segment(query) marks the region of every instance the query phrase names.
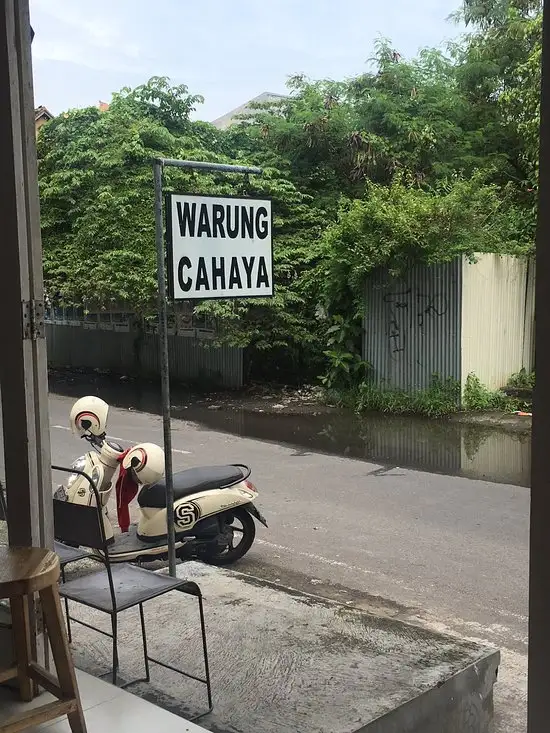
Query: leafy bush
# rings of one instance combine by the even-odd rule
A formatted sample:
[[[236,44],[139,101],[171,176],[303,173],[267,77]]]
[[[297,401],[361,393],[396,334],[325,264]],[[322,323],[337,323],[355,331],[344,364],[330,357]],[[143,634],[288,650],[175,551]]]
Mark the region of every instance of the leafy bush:
[[[522,401],[508,396],[499,390],[493,391],[487,388],[474,373],[468,375],[461,405],[461,395],[460,384],[454,379],[445,380],[436,375],[432,379],[431,385],[426,389],[409,393],[403,390],[387,389],[376,385],[371,381],[363,381],[358,387],[345,389],[327,389],[327,393],[340,405],[352,408],[359,412],[371,411],[401,415],[418,415],[434,418],[440,418],[457,412],[461,409],[474,412],[495,411],[510,412],[527,407]]]
[[[518,373],[512,374],[508,381],[507,386],[516,388],[521,389],[534,389],[535,385],[535,372],[528,372],[524,369],[521,369]]]
[[[325,374],[319,379],[327,391],[332,392],[337,391],[346,392],[351,391],[366,378],[369,367],[368,363],[363,360],[359,353],[359,347],[361,340],[362,325],[353,318],[345,319],[342,315],[337,315],[332,318],[331,323],[326,332],[326,338],[327,348],[323,353],[328,362]]]
[[[518,409],[518,402],[514,398],[510,398],[500,390],[492,391],[487,388],[474,373],[470,373],[467,378],[463,398],[463,405],[467,411],[489,411],[494,410],[507,412],[511,412]]]
[[[321,239],[324,296],[330,310],[345,313],[361,313],[364,306],[365,279],[375,268],[385,268],[392,273],[406,272],[413,263],[432,264],[451,261],[462,255],[472,259],[480,252],[493,252],[512,255],[522,255],[530,251],[534,243],[523,216],[514,203],[512,190],[486,183],[486,173],[477,173],[467,180],[457,176],[428,190],[406,186],[403,177],[396,174],[390,186],[367,182],[364,197],[352,200],[341,198],[337,221],[328,226]]]

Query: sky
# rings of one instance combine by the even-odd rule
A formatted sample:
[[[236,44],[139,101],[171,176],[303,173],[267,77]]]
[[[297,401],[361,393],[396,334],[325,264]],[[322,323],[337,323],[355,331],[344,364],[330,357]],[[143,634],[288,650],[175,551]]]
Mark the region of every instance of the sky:
[[[391,39],[393,47],[406,57],[414,56],[421,47],[442,47],[462,30],[447,17],[459,7],[460,0],[95,0],[30,0],[32,24],[36,35],[32,44],[36,106],[43,105],[56,115],[69,108],[93,105],[110,100],[111,93],[125,86],[133,87],[145,82],[152,76],[167,76],[176,84],[186,83],[190,92],[206,98],[194,116],[200,119],[213,120],[265,91],[284,94],[287,77],[299,73],[314,78],[341,79],[364,72],[373,53],[375,40],[380,37]]]

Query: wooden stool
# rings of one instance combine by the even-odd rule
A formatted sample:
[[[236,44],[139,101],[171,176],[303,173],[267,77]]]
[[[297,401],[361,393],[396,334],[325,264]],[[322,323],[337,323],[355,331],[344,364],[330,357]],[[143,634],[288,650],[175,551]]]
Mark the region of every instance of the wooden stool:
[[[13,548],[1,547],[0,552],[0,598],[9,598],[10,602],[16,666],[0,672],[0,683],[13,679],[18,679],[21,699],[25,701],[32,701],[34,682],[56,697],[57,701],[29,710],[0,724],[0,733],[16,733],[32,726],[66,715],[73,733],[87,733],[72,659],[61,609],[58,587],[60,568],[58,556],[50,550],[35,548]],[[39,594],[45,623],[57,673],[57,679],[32,659],[28,600],[35,593]]]

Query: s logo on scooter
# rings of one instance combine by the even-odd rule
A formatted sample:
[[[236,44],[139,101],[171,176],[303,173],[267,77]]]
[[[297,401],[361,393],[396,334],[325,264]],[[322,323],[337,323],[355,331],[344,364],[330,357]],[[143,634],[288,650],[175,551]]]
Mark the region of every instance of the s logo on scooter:
[[[175,507],[175,523],[180,527],[185,528],[193,526],[199,519],[201,514],[199,506],[193,502],[186,502]]]

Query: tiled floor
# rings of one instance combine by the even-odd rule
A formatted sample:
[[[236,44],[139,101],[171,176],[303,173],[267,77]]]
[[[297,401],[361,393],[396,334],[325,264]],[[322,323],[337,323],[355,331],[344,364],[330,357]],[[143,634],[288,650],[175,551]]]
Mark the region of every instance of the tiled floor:
[[[150,733],[155,730],[173,733],[207,733],[206,729],[185,720],[117,687],[79,671],[78,676],[80,693],[84,710],[88,733],[107,733],[112,730],[118,733]],[[22,704],[18,702],[12,692],[0,689],[0,723],[21,709]],[[31,733],[70,733],[70,728],[65,717],[28,730]],[[32,707],[48,702],[49,695],[44,694],[32,703]]]

